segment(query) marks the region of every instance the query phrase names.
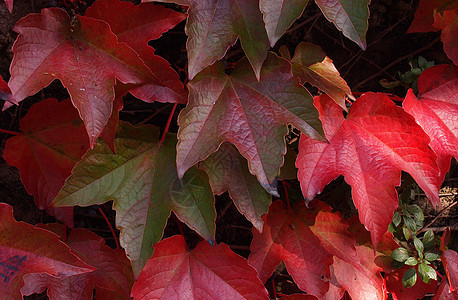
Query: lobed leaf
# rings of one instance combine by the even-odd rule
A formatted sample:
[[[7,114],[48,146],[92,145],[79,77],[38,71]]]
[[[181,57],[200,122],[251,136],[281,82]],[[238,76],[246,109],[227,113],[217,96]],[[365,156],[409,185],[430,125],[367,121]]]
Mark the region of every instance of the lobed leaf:
[[[230,76],[225,74],[222,64],[216,64],[206,69],[193,79],[188,85],[190,96],[187,107],[181,111],[178,121],[179,125],[177,152],[177,165],[179,177],[197,162],[203,160],[218,149],[223,142],[228,141],[235,145],[243,157],[247,158],[250,171],[267,191],[273,195],[278,195],[276,187],[279,170],[283,162],[283,156],[286,152],[284,137],[287,132],[284,124],[289,123],[314,138],[324,140],[320,134],[321,128],[317,113],[312,104],[312,98],[306,89],[299,84],[291,74],[288,62],[270,53],[265,63],[261,73],[262,80],[258,82],[252,73],[246,60],[239,64]]]
[[[175,155],[176,139],[174,134],[168,134],[163,144],[158,139],[159,129],[152,126],[134,127],[126,123],[120,123],[115,140],[115,155],[103,141],[97,142],[93,150],[88,151],[81,161],[76,165],[66,183],[54,201],[56,206],[71,206],[75,205],[86,206],[104,203],[114,199],[113,207],[117,211],[116,226],[121,229],[120,242],[132,263],[134,272],[137,276],[153,252],[153,245],[161,239],[166,222],[172,210],[184,222],[207,240],[214,240],[216,215],[214,207],[214,198],[205,172],[194,168],[188,171],[181,181],[176,174]]]
[[[180,236],[173,236],[158,243],[153,257],[149,259],[132,290],[132,295],[135,300],[146,299],[229,299],[269,299],[267,291],[257,277],[254,269],[247,263],[245,259],[233,253],[227,245],[221,243],[212,247],[204,241],[199,243],[193,250],[188,250],[184,238]]]
[[[352,188],[352,196],[361,221],[371,233],[373,244],[377,245],[392,220],[394,211],[399,204],[395,187],[400,185],[401,169],[410,173],[424,191],[433,204],[439,203],[438,192],[441,183],[438,177],[439,172],[436,163],[436,155],[429,147],[429,138],[411,116],[395,104],[384,94],[366,93],[354,102],[346,119],[343,117],[341,108],[325,94],[315,98],[315,105],[318,109],[329,144],[321,142],[302,136],[299,145],[299,154],[295,165],[299,168],[298,176],[304,196],[310,201],[322,190],[324,186],[342,173]]]

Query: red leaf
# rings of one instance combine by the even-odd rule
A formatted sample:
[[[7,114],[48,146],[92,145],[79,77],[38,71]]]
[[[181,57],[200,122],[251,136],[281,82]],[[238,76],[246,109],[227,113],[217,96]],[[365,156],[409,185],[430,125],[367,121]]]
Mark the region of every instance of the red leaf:
[[[205,68],[224,56],[229,47],[234,44],[238,37],[258,80],[260,77],[261,68],[266,57],[270,46],[267,34],[259,7],[258,0],[223,0],[219,1],[209,0],[158,0],[161,2],[175,3],[188,6],[188,11],[189,15],[186,26],[186,32],[189,37],[187,43],[188,57],[189,61],[188,68],[188,75],[190,79]],[[143,2],[151,2],[154,0],[143,0]]]
[[[129,85],[129,90],[134,96],[147,102],[154,102],[152,101],[186,103],[187,99],[187,94],[183,87],[178,75],[170,66],[166,60],[158,56],[154,55],[154,49],[147,45],[150,40],[157,39],[165,32],[174,27],[179,23],[186,18],[186,15],[161,6],[150,3],[144,3],[139,5],[135,5],[127,1],[111,0],[98,0],[86,11],[85,16],[105,21],[109,24],[112,32],[116,34],[119,42],[124,42],[139,54],[140,57],[152,72],[141,74],[142,82],[137,85]]]
[[[56,99],[45,99],[31,107],[26,116],[20,120],[20,128],[25,134],[9,138],[6,143],[3,156],[7,163],[16,167],[20,170],[21,180],[29,194],[34,195],[37,208],[46,209],[49,213],[69,226],[73,227],[73,208],[56,208],[50,204],[60,190],[75,164],[79,161],[89,146],[84,128],[76,110],[68,99],[58,103]]]
[[[408,30],[407,29],[407,33],[424,32],[437,31],[438,29],[437,27],[433,26],[434,20],[433,16],[435,11],[444,9],[450,1],[448,0],[420,0],[418,7],[415,13],[414,18]]]
[[[438,283],[436,280],[432,280],[429,284],[424,283],[420,278],[417,279],[415,285],[409,288],[404,287],[402,281],[403,276],[406,270],[412,267],[408,266],[403,267],[392,272],[387,275],[387,287],[388,291],[392,294],[395,300],[414,300],[421,299],[428,293],[436,293]]]
[[[8,85],[3,79],[1,75],[0,76],[0,98],[1,100],[5,100],[5,104],[4,105],[3,110],[5,110],[13,104],[17,102],[14,97],[13,97],[10,89]]]
[[[59,240],[58,236],[46,230],[38,228],[23,222],[14,221],[12,207],[4,203],[0,203],[0,295],[2,299],[22,299],[20,290],[24,283],[23,278],[27,286],[44,285],[33,280],[40,280],[44,276],[48,275],[55,279],[55,281],[45,283],[47,288],[54,288],[58,281],[64,281],[73,276],[82,276],[88,272],[92,272],[95,269],[83,262],[70,252],[70,248]],[[24,288],[23,295],[27,293],[28,288]]]
[[[254,269],[250,267],[245,259],[233,253],[227,245],[221,244],[212,247],[205,241],[198,244],[196,248],[190,251],[186,249],[186,242],[182,236],[173,236],[155,244],[155,253],[148,261],[132,290],[132,296],[136,299],[240,299],[268,299],[268,292],[257,277]]]
[[[443,259],[442,259],[444,267],[446,271],[451,291],[458,291],[458,253],[453,250],[446,250],[444,254],[443,255]]]
[[[401,169],[410,173],[434,204],[439,203],[438,190],[440,186],[439,173],[434,152],[429,147],[429,138],[411,116],[397,106],[384,94],[367,93],[354,102],[346,119],[342,116],[342,110],[332,99],[325,95],[315,98],[315,105],[318,109],[326,136],[330,143],[328,144],[302,136],[299,145],[299,154],[295,165],[299,168],[298,176],[304,196],[309,200],[313,199],[317,193],[321,192],[325,185],[342,173],[352,188],[353,200],[359,211],[360,220],[371,233],[373,244],[377,245],[387,228],[398,205],[398,200],[395,186],[400,185]]]
[[[441,13],[439,12],[435,12],[434,17],[434,22],[433,26],[441,29],[441,40],[444,46],[444,51],[448,57],[452,60],[454,64],[458,64],[458,16],[457,12],[458,8],[458,3],[455,1],[456,7],[452,10],[445,10]]]
[[[112,112],[112,103],[114,99],[114,91],[115,77],[124,83],[142,83],[142,76],[151,72],[148,68],[133,50],[125,44],[117,42],[117,38],[110,30],[109,25],[102,21],[77,15],[76,24],[72,26],[68,14],[63,10],[56,8],[43,9],[41,14],[31,14],[18,21],[14,29],[19,35],[13,46],[14,57],[11,66],[11,78],[9,84],[15,98],[19,101],[47,86],[55,79],[60,79],[69,92],[74,105],[78,110],[84,122],[92,145],[100,134],[107,122]]]
[[[442,182],[450,167],[451,156],[458,158],[458,119],[458,99],[456,95],[458,94],[458,67],[454,66],[440,65],[428,69],[422,73],[418,81],[420,100],[409,90],[403,104],[404,109],[415,118],[417,122],[429,136],[431,140],[430,145],[437,155],[437,163],[441,172],[441,176],[440,181]]]
[[[454,300],[458,299],[458,292],[455,291],[455,292],[450,291],[450,289],[449,284],[447,280],[443,280],[440,285],[435,295],[434,294],[433,300]]]
[[[14,0],[5,0],[5,3],[10,13],[12,13],[13,8],[13,4]]]
[[[297,300],[313,300],[318,299],[315,296],[302,294],[291,294],[293,295],[289,295],[281,297],[280,299]]]
[[[187,107],[181,111],[178,121],[180,127],[178,132],[177,159],[178,173],[180,177],[192,166],[197,162],[203,160],[218,149],[221,144],[225,141],[231,142],[248,161],[250,172],[257,176],[258,180],[265,189],[273,195],[277,195],[277,179],[286,149],[284,138],[287,132],[285,124],[289,123],[314,138],[324,140],[320,134],[321,127],[316,110],[313,106],[311,97],[307,90],[292,76],[290,63],[271,53],[263,66],[261,74],[262,81],[257,81],[246,60],[240,62],[230,76],[226,75],[222,64],[216,64],[205,69],[188,84],[190,95]]]
[[[329,267],[332,263],[333,254],[347,261],[353,263],[360,269],[359,261],[354,246],[355,242],[351,236],[346,230],[347,226],[343,221],[340,215],[332,213],[330,207],[321,202],[313,202],[314,209],[307,209],[303,203],[299,204],[292,210],[288,210],[282,201],[276,201],[272,204],[266,217],[262,233],[254,229],[249,262],[258,272],[258,276],[264,283],[272,273],[277,265],[283,260],[289,272],[301,290],[320,298],[325,294],[329,287],[326,279],[331,277]]]

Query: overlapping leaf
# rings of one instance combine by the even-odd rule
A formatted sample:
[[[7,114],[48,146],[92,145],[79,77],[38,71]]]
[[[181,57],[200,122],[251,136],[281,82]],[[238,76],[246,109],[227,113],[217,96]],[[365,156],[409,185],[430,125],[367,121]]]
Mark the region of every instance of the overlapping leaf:
[[[319,46],[309,43],[301,42],[296,48],[293,58],[291,59],[293,72],[296,76],[300,77],[302,82],[308,82],[320,89],[333,99],[341,107],[346,110],[345,101],[347,96],[352,99],[354,99],[350,89],[344,79],[340,75],[331,60]]]
[[[20,127],[24,134],[7,139],[3,155],[6,162],[20,169],[21,180],[29,194],[34,196],[37,207],[41,209],[46,209],[49,213],[73,228],[73,208],[56,208],[52,205],[52,201],[63,185],[75,164],[79,161],[89,147],[86,133],[77,111],[72,105],[69,99],[59,102],[55,99],[45,99],[31,107],[26,116],[20,120]]]
[[[457,8],[456,7],[457,4],[453,1],[447,0],[420,0],[412,22],[407,32],[408,33],[436,31],[440,29],[434,26],[434,16],[435,12],[441,13],[445,10]]]
[[[18,300],[22,299],[21,290],[25,282],[26,286],[35,286],[34,280],[41,276],[52,276],[55,281],[45,283],[45,287],[52,289],[56,288],[71,277],[78,276],[83,276],[88,273],[92,272],[94,268],[88,265],[72,254],[69,247],[59,240],[58,236],[51,232],[33,226],[23,222],[14,221],[12,207],[4,203],[0,203],[0,295],[2,299],[11,299]],[[29,294],[24,289],[22,295]]]
[[[296,19],[301,16],[309,0],[259,0],[259,5],[260,9],[263,14],[263,18],[271,46],[273,47],[275,44]]]
[[[240,39],[241,45],[253,68],[257,78],[259,78],[263,63],[267,56],[267,52],[270,47],[265,27],[259,7],[258,0],[158,0],[161,2],[175,3],[189,7],[188,14],[189,14],[186,26],[186,32],[188,35],[187,47],[188,53],[188,76],[191,79],[202,70],[224,56],[229,47],[235,43],[238,37]],[[154,0],[143,0],[143,2],[151,2]]]
[[[176,137],[169,133],[162,144],[158,139],[158,128],[150,126],[134,127],[126,123],[120,123],[115,141],[115,155],[104,142],[98,142],[93,150],[87,152],[80,163],[76,165],[70,177],[54,201],[57,206],[67,206],[76,205],[85,206],[104,203],[110,200],[114,200],[113,208],[117,211],[116,220],[116,226],[121,230],[120,241],[133,265],[134,273],[138,275],[146,262],[151,256],[153,252],[153,245],[160,240],[168,217],[172,209],[181,220],[207,240],[214,240],[215,220],[214,198],[205,172],[194,168],[188,171],[182,180],[178,179],[176,171],[175,157]]]
[[[12,13],[13,8],[13,4],[14,0],[5,0],[5,3],[10,13]]]
[[[75,25],[71,24],[69,15],[63,10],[56,8],[46,8],[39,14],[30,14],[16,23],[14,29],[19,35],[13,46],[14,57],[10,67],[11,77],[9,85],[17,102],[47,86],[55,79],[60,79],[68,91],[74,105],[78,109],[86,128],[92,146],[106,124],[112,112],[112,103],[114,99],[114,86],[116,78],[125,83],[142,83],[143,75],[151,72],[134,51],[124,43],[119,43],[116,36],[112,33],[108,24],[102,21],[86,17],[78,16]]]
[[[458,75],[458,67],[454,66],[440,65],[428,69],[422,73],[418,81],[419,95],[419,100],[410,89],[403,103],[404,109],[410,114],[414,116],[417,122],[429,136],[431,140],[430,145],[437,155],[437,162],[441,172],[441,181],[443,180],[450,167],[451,156],[458,158]]]
[[[366,34],[368,27],[369,10],[368,7],[370,0],[361,0],[357,1],[351,0],[314,0],[329,21],[334,23],[337,28],[348,38],[353,41],[364,50],[366,49]]]
[[[263,188],[252,174],[250,174],[245,160],[231,144],[225,143],[220,146],[218,151],[211,155],[201,164],[201,168],[205,170],[209,175],[210,179],[210,184],[214,193],[219,195],[227,190],[237,209],[246,216],[249,221],[261,232],[263,223],[261,216],[267,213],[271,201],[271,197]]]
[[[347,230],[348,225],[344,223],[340,215],[331,212],[330,207],[321,202],[313,202],[314,209],[307,209],[303,202],[290,210],[286,208],[283,202],[277,201],[272,203],[268,215],[264,217],[265,221],[262,234],[253,229],[253,240],[250,247],[251,253],[248,261],[257,271],[262,282],[266,281],[280,262],[284,261],[287,269],[300,289],[319,298],[323,296],[329,288],[329,284],[324,278],[331,278],[329,267],[333,261],[333,255],[340,257],[344,261],[354,264],[357,268],[361,268],[354,246],[355,242]]]
[[[185,103],[187,100],[187,95],[179,78],[177,73],[172,69],[166,60],[154,54],[154,49],[147,45],[150,40],[157,39],[165,32],[174,27],[187,17],[184,14],[174,11],[163,6],[155,5],[151,3],[144,3],[139,5],[135,5],[127,1],[113,0],[98,0],[86,10],[85,16],[102,20],[108,23],[112,32],[117,36],[119,42],[124,42],[139,54],[140,57],[152,72],[141,73],[142,82],[137,85],[129,85],[129,91],[136,97],[147,102],[157,101],[164,102],[172,102]]]
[[[221,244],[212,247],[204,241],[200,243],[193,250],[189,251],[183,236],[174,236],[157,243],[153,257],[148,261],[133,288],[132,295],[135,300],[158,299],[251,299],[268,299],[268,292],[256,276],[256,271],[247,263],[246,259],[233,253],[227,245]]]
[[[250,172],[256,176],[263,187],[271,194],[277,195],[276,182],[286,149],[284,137],[287,132],[285,124],[290,123],[303,132],[314,138],[324,140],[320,134],[322,131],[317,112],[312,103],[312,98],[306,89],[292,76],[289,63],[271,53],[265,63],[261,73],[261,81],[257,81],[246,60],[239,64],[230,76],[226,75],[222,64],[216,64],[205,69],[188,84],[190,95],[187,107],[181,111],[178,122],[180,127],[178,132],[177,159],[178,173],[180,177],[192,166],[197,162],[203,160],[218,149],[223,141],[228,141],[235,145],[239,151],[248,161]]]
[[[341,108],[325,94],[315,98],[315,105],[318,109],[329,144],[313,140],[305,136],[301,137],[296,165],[299,169],[298,176],[304,196],[309,200],[313,199],[317,193],[321,192],[325,185],[342,173],[352,188],[353,200],[359,211],[360,220],[371,233],[373,244],[377,245],[392,219],[394,211],[399,204],[395,187],[400,185],[401,170],[408,172],[425,192],[434,205],[439,203],[438,190],[441,184],[435,154],[429,147],[429,138],[411,116],[395,104],[384,94],[367,93],[354,102],[346,119],[343,117]]]

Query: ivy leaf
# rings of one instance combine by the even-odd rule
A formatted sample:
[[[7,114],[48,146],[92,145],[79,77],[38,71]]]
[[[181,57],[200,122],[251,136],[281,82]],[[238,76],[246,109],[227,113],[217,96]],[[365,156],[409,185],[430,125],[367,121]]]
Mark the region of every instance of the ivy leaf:
[[[420,76],[418,81],[419,95],[419,100],[410,89],[403,103],[404,109],[415,118],[416,122],[421,126],[431,139],[430,145],[437,155],[437,163],[441,172],[441,182],[445,178],[445,174],[449,171],[451,158],[453,156],[458,159],[458,128],[456,125],[458,122],[458,100],[456,96],[458,93],[458,67],[451,65],[439,65],[426,69]]]
[[[300,78],[302,82],[308,82],[315,86],[324,92],[345,110],[347,110],[345,103],[346,97],[347,96],[352,99],[355,99],[352,94],[350,89],[344,79],[340,75],[331,60],[319,46],[309,43],[301,42],[296,48],[294,55],[291,61],[293,74],[294,74]]]
[[[51,288],[56,288],[70,277],[82,275],[95,271],[93,267],[83,262],[72,253],[69,247],[59,240],[58,236],[51,232],[31,225],[23,222],[18,222],[14,220],[12,207],[4,203],[0,203],[0,295],[2,299],[9,299],[20,300],[27,292],[20,291],[25,282],[26,286],[40,284],[34,281],[39,279],[40,275],[44,276],[48,275],[56,279],[52,282],[46,282],[46,287]]]
[[[73,208],[57,208],[52,205],[52,201],[64,184],[66,178],[71,174],[71,170],[84,154],[89,147],[85,130],[77,111],[72,105],[69,99],[59,102],[55,99],[50,98],[41,101],[32,106],[26,115],[20,121],[20,127],[24,134],[9,138],[6,143],[3,156],[7,163],[16,167],[20,170],[21,180],[29,194],[33,195],[38,208],[43,209],[70,227],[73,227]]]
[[[423,282],[423,280],[415,280],[414,285],[410,287],[405,286],[403,283],[403,275],[409,270],[413,270],[406,274],[411,277],[411,282],[415,276],[416,279],[416,273],[414,268],[407,266],[403,266],[402,268],[395,270],[391,272],[386,275],[386,285],[387,289],[394,297],[394,299],[411,300],[423,299],[426,294],[430,293],[434,294],[437,290],[438,282],[432,279],[428,284]]]
[[[314,0],[329,21],[334,23],[337,28],[348,38],[357,44],[361,49],[366,50],[366,34],[368,27],[369,10],[368,7],[370,0],[355,1],[351,0]]]
[[[153,252],[153,245],[161,239],[167,218],[173,210],[180,219],[207,240],[214,241],[215,219],[214,198],[205,172],[194,168],[187,172],[182,180],[177,178],[175,158],[176,137],[170,133],[162,144],[158,139],[159,129],[152,126],[134,127],[126,123],[120,123],[115,141],[115,155],[103,141],[97,142],[93,150],[89,151],[77,165],[54,201],[56,206],[86,206],[105,203],[110,200],[114,200],[113,206],[116,211],[116,226],[121,229],[120,242],[132,263],[134,272],[137,276]]]
[[[444,252],[442,260],[443,262],[444,267],[446,270],[447,276],[449,283],[451,292],[452,291],[458,291],[458,254],[456,251],[452,250],[449,249]]]
[[[458,5],[455,1],[455,9],[444,10],[441,14],[440,12],[435,12],[434,17],[434,22],[433,26],[441,29],[441,40],[444,46],[444,51],[448,57],[452,60],[454,64],[458,64],[458,51],[456,51],[458,40],[457,36],[458,34],[458,16],[457,12],[458,8]]]
[[[289,27],[293,24],[295,20],[301,16],[309,0],[259,0],[259,7],[263,15],[263,19],[271,47],[274,47],[275,44],[281,37]]]
[[[442,11],[448,7],[451,1],[447,0],[420,0],[418,7],[415,13],[414,18],[407,32],[407,33],[424,32],[436,31],[439,30],[437,27],[433,26],[434,20],[434,15],[435,11]]]
[[[17,101],[21,101],[26,97],[34,94],[51,83],[54,79],[60,79],[69,92],[73,104],[78,110],[87,130],[91,147],[102,131],[112,112],[112,103],[114,99],[114,86],[116,78],[125,83],[142,83],[142,74],[147,74],[150,70],[130,47],[117,41],[117,37],[112,33],[108,24],[102,21],[77,15],[75,26],[71,24],[69,15],[63,10],[58,8],[46,8],[39,14],[31,14],[23,18],[15,25],[14,30],[19,34],[13,46],[14,57],[10,67],[11,75],[9,85]]]
[[[218,149],[221,144],[226,141],[231,142],[248,161],[250,172],[256,176],[263,187],[271,194],[278,196],[276,185],[280,167],[283,163],[283,156],[286,152],[284,137],[287,132],[286,123],[290,123],[312,137],[317,139],[324,140],[320,134],[321,127],[316,110],[313,106],[312,99],[307,90],[298,83],[291,73],[289,63],[271,53],[265,63],[261,73],[262,80],[258,82],[252,73],[246,60],[239,64],[230,76],[224,74],[224,66],[219,63],[205,69],[188,84],[190,95],[187,107],[181,111],[178,121],[179,125],[177,152],[177,164],[179,177],[183,176],[184,172],[197,162],[203,160]]]
[[[205,68],[224,56],[229,47],[236,43],[237,38],[240,38],[241,45],[258,79],[260,78],[261,68],[266,57],[270,46],[263,20],[259,7],[258,0],[223,0],[219,1],[211,0],[159,0],[159,2],[175,3],[189,7],[188,12],[189,16],[186,25],[186,32],[189,37],[187,42],[188,58],[188,73],[189,79],[193,79],[195,75]],[[143,2],[151,2],[154,0],[143,0]]]
[[[129,84],[129,91],[136,97],[147,102],[160,101],[158,102],[186,103],[187,99],[187,94],[183,87],[178,75],[170,66],[166,60],[154,54],[154,49],[147,45],[149,41],[160,38],[163,33],[174,27],[186,18],[186,15],[161,6],[150,3],[145,3],[138,5],[125,1],[113,0],[98,0],[87,9],[84,16],[102,20],[108,23],[112,32],[117,36],[119,42],[124,42],[139,54],[140,57],[152,72],[141,73],[142,81],[140,84]]]
[[[261,216],[267,212],[271,201],[271,196],[266,192],[253,175],[249,173],[246,161],[238,152],[234,146],[228,143],[223,143],[220,147],[218,151],[209,156],[203,163],[199,166],[209,174],[210,184],[214,194],[220,195],[227,190],[230,196],[238,210],[248,218],[248,219],[258,231],[262,231],[263,222]]]
[[[244,258],[234,254],[226,244],[220,244],[212,247],[204,241],[200,242],[194,250],[189,251],[183,236],[173,236],[162,241],[155,245],[156,249],[152,258],[148,260],[147,264],[134,285],[131,294],[135,300],[148,299],[268,299],[268,292],[256,276],[255,270],[248,264]]]
[[[5,0],[5,3],[10,13],[12,13],[13,8],[13,4],[14,0]]]
[[[292,210],[287,209],[282,201],[276,201],[271,204],[268,215],[264,217],[265,223],[261,233],[253,229],[253,240],[250,247],[251,251],[248,261],[257,271],[262,282],[266,281],[280,262],[284,261],[287,269],[300,289],[319,298],[323,296],[329,288],[329,283],[323,278],[331,278],[329,267],[332,263],[333,254],[361,269],[358,257],[354,247],[355,242],[347,230],[348,225],[344,223],[340,215],[332,212],[329,206],[321,202],[313,202],[313,209],[306,208],[303,202],[299,204]]]
[[[318,109],[329,144],[321,142],[302,136],[299,145],[299,154],[295,165],[299,168],[298,176],[304,196],[310,201],[332,180],[342,173],[352,188],[353,200],[359,211],[359,219],[371,233],[373,244],[377,245],[381,237],[387,230],[398,204],[398,199],[395,187],[400,185],[401,170],[407,171],[425,192],[434,205],[439,203],[438,191],[441,183],[438,177],[438,169],[434,152],[429,147],[429,138],[411,116],[395,104],[384,94],[367,93],[354,102],[346,119],[342,116],[342,109],[326,95],[315,97],[315,105]]]

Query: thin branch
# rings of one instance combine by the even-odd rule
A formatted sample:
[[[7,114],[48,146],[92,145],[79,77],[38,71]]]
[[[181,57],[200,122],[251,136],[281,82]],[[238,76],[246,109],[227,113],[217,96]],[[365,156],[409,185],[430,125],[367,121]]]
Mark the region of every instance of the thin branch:
[[[446,207],[441,211],[439,213],[434,219],[420,230],[417,232],[420,233],[428,230],[428,227],[432,225],[446,210],[450,209],[458,203],[458,201],[455,201]]]

